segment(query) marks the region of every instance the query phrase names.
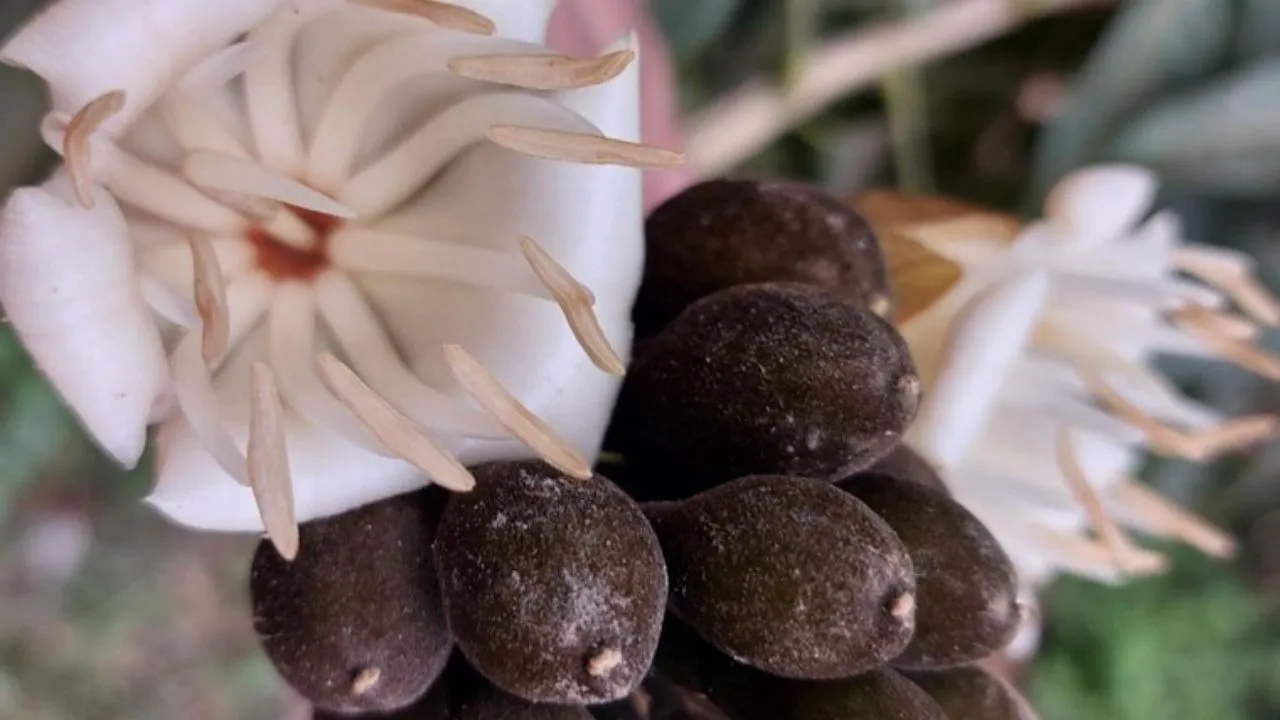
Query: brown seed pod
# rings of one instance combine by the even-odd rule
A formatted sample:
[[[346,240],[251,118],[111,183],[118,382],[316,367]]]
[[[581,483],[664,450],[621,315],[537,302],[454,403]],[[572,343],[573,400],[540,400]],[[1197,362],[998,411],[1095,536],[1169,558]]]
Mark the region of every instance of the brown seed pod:
[[[868,474],[884,475],[910,481],[949,494],[949,490],[932,464],[917,453],[904,443],[900,444],[864,472]],[[857,475],[847,479],[851,482],[856,482]]]
[[[444,495],[433,488],[389,499],[331,518],[305,523],[300,529],[302,553],[292,562],[284,561],[267,540],[260,543],[251,567],[250,586],[256,630],[267,654],[282,677],[318,708],[336,713],[389,712],[405,708],[423,696],[442,671],[453,645],[446,627],[431,552],[432,533]]]
[[[448,622],[466,658],[489,682],[530,702],[568,705],[602,703],[624,697],[641,682],[651,663],[667,598],[666,570],[657,541],[638,506],[608,480],[598,475],[584,481],[568,477],[542,462],[497,462],[474,468],[478,483],[475,491],[454,497],[445,511],[435,545]]]
[[[934,699],[951,718],[969,720],[1038,720],[1038,716],[1024,697],[1006,682],[979,666],[966,666],[937,671],[908,672],[907,677]]]
[[[615,424],[625,429],[627,458],[664,464],[688,475],[685,496],[724,481],[752,474],[783,474],[834,480],[867,468],[895,446],[914,417],[919,399],[919,382],[906,345],[894,329],[872,313],[820,289],[795,283],[765,283],[733,287],[697,301],[645,346],[633,362],[624,387]]]
[[[790,180],[717,179],[692,186],[654,210],[646,222],[646,261],[644,278],[633,313],[638,337],[647,337],[659,331],[691,303],[714,292],[740,284],[774,281],[792,281],[817,285],[886,317],[892,312],[893,301],[880,248],[870,225],[851,207],[814,186]]]
[[[669,565],[672,609],[711,644],[739,661],[778,676],[811,679],[846,678],[882,665],[899,654],[911,638],[915,612],[915,583],[910,559],[891,529],[862,503],[828,483],[808,479],[756,475],[719,486],[682,502],[657,504],[645,507]]]
[[[838,485],[864,502],[891,526],[908,551],[916,571],[918,603],[915,634],[909,646],[894,661],[895,666],[910,668],[933,668],[959,665],[990,656],[1013,640],[1022,619],[1017,599],[1017,577],[1011,560],[985,526],[965,508],[949,496],[916,483],[884,475],[863,474]]]

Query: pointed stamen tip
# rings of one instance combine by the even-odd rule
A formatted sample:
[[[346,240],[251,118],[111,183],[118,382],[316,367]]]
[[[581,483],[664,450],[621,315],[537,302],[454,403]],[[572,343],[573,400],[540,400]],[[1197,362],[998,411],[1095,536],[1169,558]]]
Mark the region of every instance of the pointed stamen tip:
[[[590,290],[577,280],[532,238],[521,237],[520,248],[531,268],[558,304],[575,338],[596,367],[615,377],[623,377],[626,372],[626,365],[618,353],[613,349],[593,308],[595,299]]]
[[[581,59],[560,55],[534,54],[498,54],[455,57],[447,65],[454,73],[470,79],[536,90],[562,91],[603,84],[617,77],[634,61],[636,55],[633,50],[619,50],[597,58]]]
[[[677,166],[685,162],[683,153],[640,143],[631,142],[588,133],[580,133],[512,125],[492,125],[486,132],[486,137],[492,142],[507,149],[537,158],[593,165],[614,165],[647,169],[662,169]]]
[[[251,367],[250,382],[250,406],[249,437],[247,452],[250,485],[266,534],[281,556],[288,561],[296,559],[300,544],[299,529],[295,514],[292,480],[288,460],[284,412],[274,374],[266,363],[257,360]]]
[[[457,344],[445,344],[442,349],[446,361],[454,375],[483,408],[494,416],[499,423],[548,463],[575,479],[588,480],[594,474],[589,462],[574,448],[558,436],[549,425],[516,399],[478,360]]]
[[[93,173],[90,152],[90,141],[93,134],[99,130],[104,123],[123,109],[128,98],[124,90],[113,90],[91,101],[72,117],[66,127],[62,144],[64,161],[78,202],[87,210],[96,207],[93,195]]]
[[[434,0],[350,0],[356,4],[375,9],[423,18],[442,28],[478,35],[493,35],[498,28],[492,19],[476,11],[453,3]]]
[[[1191,545],[1207,555],[1223,559],[1232,557],[1237,553],[1238,547],[1236,540],[1226,532],[1202,518],[1180,507],[1152,488],[1136,480],[1131,480],[1122,483],[1112,490],[1112,497],[1126,509],[1144,531],[1157,535],[1175,538]]]
[[[183,163],[182,172],[185,178],[198,187],[253,197],[260,197],[342,219],[354,219],[357,214],[351,208],[297,180],[270,170],[251,159],[212,151],[201,150],[188,154]]]
[[[362,423],[367,427],[389,452],[416,467],[436,484],[455,492],[467,492],[475,487],[475,478],[456,458],[427,435],[366,384],[353,370],[327,350],[315,356],[316,368],[322,382],[337,399]]]

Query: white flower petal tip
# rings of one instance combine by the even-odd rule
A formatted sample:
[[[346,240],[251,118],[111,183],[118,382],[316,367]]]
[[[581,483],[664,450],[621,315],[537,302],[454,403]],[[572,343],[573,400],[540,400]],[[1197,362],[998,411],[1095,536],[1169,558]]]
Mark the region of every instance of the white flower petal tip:
[[[498,145],[516,152],[543,159],[594,165],[617,165],[646,169],[658,169],[674,167],[684,163],[683,153],[653,146],[595,135],[512,125],[494,125],[485,133],[488,139]]]
[[[281,557],[292,562],[299,552],[299,530],[294,507],[293,481],[290,473],[286,440],[284,412],[274,375],[265,363],[255,362],[252,367],[250,380],[251,408],[247,454],[250,485],[265,531]]]
[[[592,307],[596,301],[590,290],[576,280],[531,238],[525,237],[520,242],[521,249],[533,270],[558,303],[576,339],[595,365],[604,372],[616,377],[622,377],[626,371],[625,363],[611,345]]]
[[[594,475],[590,463],[570,445],[555,435],[554,430],[511,395],[485,367],[458,345],[444,345],[443,352],[449,367],[481,406],[493,414],[496,419],[514,435],[524,442],[545,461],[574,478],[588,479]]]
[[[146,444],[146,427],[152,408],[168,383],[168,369],[159,331],[142,296],[134,274],[133,254],[124,217],[112,197],[94,187],[92,210],[76,204],[70,180],[59,175],[42,187],[15,190],[0,218],[0,297],[11,323],[36,364],[103,450],[122,466],[135,467]]]
[[[1158,188],[1158,179],[1155,173],[1139,166],[1121,165],[1102,165],[1076,171],[1062,179],[1051,191],[1046,199],[1044,210],[1045,217],[1062,228],[1065,236],[1076,242],[1091,244],[1115,240],[1123,233],[1132,228],[1150,207]]]
[[[443,28],[478,35],[492,35],[498,30],[493,20],[478,12],[458,4],[433,0],[350,0],[355,4],[367,7],[426,19]]]
[[[92,164],[90,154],[90,140],[105,122],[122,110],[126,102],[125,92],[116,90],[96,99],[84,106],[67,124],[63,138],[62,154],[78,200],[85,209],[94,208]]]
[[[435,483],[455,492],[467,492],[474,488],[475,477],[456,459],[361,381],[355,373],[332,354],[324,353],[316,357],[316,367],[324,384],[392,453],[417,467]]]
[[[456,74],[471,79],[535,90],[562,91],[602,84],[620,75],[637,58],[634,50],[618,50],[594,59],[580,59],[559,55],[527,54],[501,54],[458,57],[449,61],[448,66]]]

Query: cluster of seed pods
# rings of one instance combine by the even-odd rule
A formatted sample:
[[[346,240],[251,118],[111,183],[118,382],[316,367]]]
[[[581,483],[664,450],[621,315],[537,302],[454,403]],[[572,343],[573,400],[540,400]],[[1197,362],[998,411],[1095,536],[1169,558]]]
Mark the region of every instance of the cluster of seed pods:
[[[301,525],[299,555],[288,562],[264,539],[254,560],[250,584],[257,630],[280,675],[316,706],[316,718],[369,717],[416,719],[730,718],[734,720],[920,719],[1015,720],[1035,717],[1015,690],[977,665],[1013,641],[1024,615],[1014,564],[982,522],[950,496],[931,464],[901,442],[920,406],[921,386],[907,344],[887,320],[894,303],[879,243],[865,221],[849,207],[805,186],[780,182],[774,189],[801,202],[744,203],[743,186],[697,186],[656,212],[647,224],[648,267],[635,311],[639,335],[602,456],[590,478],[577,478],[540,460],[490,462],[468,468],[477,481],[467,493],[430,488]],[[670,214],[692,199],[702,210],[741,212],[754,237],[726,232],[698,246],[720,275],[701,273],[698,260],[669,255],[691,245]]]

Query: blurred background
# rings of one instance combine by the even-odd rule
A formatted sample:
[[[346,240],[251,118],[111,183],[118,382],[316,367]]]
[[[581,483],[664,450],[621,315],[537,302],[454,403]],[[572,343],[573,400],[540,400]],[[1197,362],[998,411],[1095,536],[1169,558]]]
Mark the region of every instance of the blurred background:
[[[1049,184],[1073,168],[1103,160],[1135,160],[1160,170],[1165,183],[1162,203],[1179,210],[1193,239],[1247,250],[1258,258],[1263,281],[1280,287],[1280,0],[649,0],[673,48],[694,161],[717,173],[740,172],[812,179],[843,195],[874,185],[943,193],[1022,213],[1034,212]],[[0,327],[0,718],[129,720],[309,718],[257,650],[244,594],[251,539],[200,535],[171,528],[138,503],[147,490],[147,468],[121,474],[96,454],[6,330]],[[1048,720],[1259,720],[1280,714],[1280,443],[1210,465],[1153,461],[1147,476],[1166,493],[1233,531],[1242,540],[1240,557],[1224,564],[1173,548],[1173,572],[1117,588],[1061,579],[1044,599],[1045,630],[1040,650],[1016,675]],[[21,72],[0,67],[0,190],[38,179],[52,160],[34,133],[45,102],[39,82]],[[1167,368],[1189,393],[1232,412],[1280,412],[1278,389],[1229,366],[1170,361]],[[779,116],[737,89],[765,85],[781,87],[787,111]],[[0,2],[0,33],[6,34],[39,0]]]

